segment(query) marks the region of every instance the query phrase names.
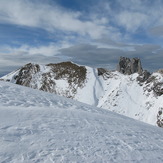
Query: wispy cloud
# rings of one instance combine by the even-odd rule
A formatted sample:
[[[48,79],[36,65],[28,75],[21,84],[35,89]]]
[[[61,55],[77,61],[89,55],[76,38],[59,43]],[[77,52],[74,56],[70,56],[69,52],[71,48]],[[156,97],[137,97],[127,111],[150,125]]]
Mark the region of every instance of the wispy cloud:
[[[10,23],[14,24],[27,26],[32,27],[38,27],[52,32],[56,30],[60,30],[69,32],[73,32],[77,33],[81,35],[87,35],[93,38],[98,38],[107,33],[107,29],[106,28],[103,24],[99,23],[101,19],[92,21],[87,20],[83,21],[79,19],[82,13],[78,12],[68,11],[61,7],[55,4],[56,5],[51,5],[47,3],[35,3],[35,1],[31,1],[11,0],[5,1],[7,0],[1,0],[0,11],[0,22],[5,23]]]
[[[148,22],[149,17],[145,14],[144,13],[134,12],[125,11],[121,13],[117,16],[117,21],[119,25],[123,26],[126,30],[130,32],[134,32],[141,27],[141,28],[145,26]]]
[[[161,26],[154,27],[149,30],[149,33],[155,36],[163,37],[163,25]]]
[[[127,30],[125,31],[134,32],[137,30],[142,30],[147,32],[147,30],[155,26],[157,26],[163,23],[162,13],[163,7],[163,1],[159,0],[152,1],[152,0],[129,0],[122,1],[118,0],[118,1],[120,5],[119,10],[120,10],[116,16],[117,24],[125,28]]]
[[[73,45],[66,43],[68,42],[63,42],[61,43],[60,41],[59,45],[58,45],[54,43],[50,43],[47,45],[34,46],[30,46],[25,44],[22,45],[17,47],[13,47],[8,45],[4,46],[0,46],[1,51],[0,55],[2,52],[2,54],[13,55],[28,55],[32,56],[43,55],[47,57],[59,55],[60,54],[60,50],[64,48],[67,48]]]
[[[115,0],[114,2],[105,0],[99,1],[95,1],[94,5],[89,7],[90,12],[74,11],[66,9],[51,1],[45,1],[31,0],[25,1],[27,0],[1,0],[0,11],[0,23],[8,23],[25,26],[32,27],[36,27],[44,29],[48,31],[53,32],[57,30],[64,32],[73,32],[82,36],[88,36],[94,39],[101,38],[104,36],[107,36],[113,39],[118,39],[124,37],[125,33],[119,28],[122,27],[127,31],[133,33],[139,29],[146,30],[158,26],[163,25],[162,11],[163,7],[163,2],[160,0],[150,1],[152,0],[123,0],[125,1]],[[52,2],[48,4],[47,2]]]
[[[4,75],[26,64],[31,62],[33,63],[37,63],[44,64],[61,62],[68,59],[66,57],[62,58],[60,57],[62,56],[57,56],[58,52],[56,54],[56,47],[52,45],[47,46],[42,46],[35,48],[37,47],[32,48],[27,46],[28,45],[24,45],[18,48],[10,47],[0,47],[2,50],[3,48],[3,52],[0,52],[0,76]]]

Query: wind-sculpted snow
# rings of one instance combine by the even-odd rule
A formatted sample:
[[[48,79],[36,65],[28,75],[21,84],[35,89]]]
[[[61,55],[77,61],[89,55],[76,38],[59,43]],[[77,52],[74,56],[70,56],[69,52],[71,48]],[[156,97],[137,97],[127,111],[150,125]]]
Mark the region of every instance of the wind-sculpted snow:
[[[155,162],[159,163],[163,163],[163,129],[149,125],[117,114],[112,112],[94,107],[61,97],[41,91],[31,89],[9,83],[0,82],[0,161],[3,163],[70,163],[81,163],[85,162],[94,163],[100,163],[104,162],[111,163],[115,162],[120,163],[130,163],[135,162],[151,163]]]

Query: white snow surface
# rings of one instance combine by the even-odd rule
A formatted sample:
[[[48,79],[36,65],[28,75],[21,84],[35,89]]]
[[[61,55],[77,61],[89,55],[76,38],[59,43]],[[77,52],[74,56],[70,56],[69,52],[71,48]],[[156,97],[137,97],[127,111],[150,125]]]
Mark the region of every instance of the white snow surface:
[[[92,106],[44,92],[5,82],[0,82],[0,163],[70,163],[81,163],[85,162],[92,163],[136,163],[140,162],[147,163],[163,163],[163,129],[143,123],[121,115],[102,109],[97,108]]]
[[[100,98],[99,97],[99,102],[97,106],[103,108],[116,112],[120,114],[125,115],[138,120],[154,125],[156,125],[157,117],[158,112],[161,107],[162,109],[163,103],[163,96],[156,96],[153,91],[148,92],[150,91],[147,90],[152,89],[153,85],[153,83],[146,84],[144,83],[141,87],[138,83],[136,79],[138,75],[137,73],[130,75],[124,75],[118,72],[115,72],[111,74],[114,76],[110,78],[106,80],[105,79],[103,84],[105,88],[104,94],[105,95]],[[153,74],[157,77],[159,76],[161,77],[157,80],[160,81],[163,79],[163,76],[160,74]]]

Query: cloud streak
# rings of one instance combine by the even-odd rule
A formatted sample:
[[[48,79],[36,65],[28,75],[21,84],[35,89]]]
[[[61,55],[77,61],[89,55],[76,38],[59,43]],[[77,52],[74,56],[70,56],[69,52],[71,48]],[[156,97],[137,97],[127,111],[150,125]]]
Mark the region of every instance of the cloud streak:
[[[42,28],[51,32],[53,32],[56,30],[60,30],[69,32],[73,32],[77,33],[81,35],[87,35],[91,37],[92,38],[98,38],[107,33],[106,27],[103,25],[97,22],[101,20],[88,21],[90,20],[84,21],[80,20],[80,17],[82,13],[79,12],[67,11],[55,4],[56,5],[52,5],[45,3],[34,3],[33,1],[7,0],[9,1],[3,0],[1,0],[0,11],[0,22],[5,23],[17,24],[18,25],[33,27],[37,27]]]
[[[85,12],[68,10],[51,1],[40,1],[34,0],[35,1],[30,0],[26,1],[27,0],[1,0],[0,11],[0,22],[24,26],[41,28],[50,32],[54,32],[59,31],[70,35],[74,34],[78,34],[80,36],[90,37],[92,39],[97,39],[102,38],[106,36],[114,40],[124,41],[125,38],[126,42],[128,37],[126,33],[121,30],[122,27],[126,32],[134,33],[138,30],[144,30],[163,25],[162,11],[163,7],[163,2],[159,0],[154,1],[148,0],[139,0],[135,1],[131,0],[124,0],[123,2],[119,0],[115,0],[113,4],[111,1],[101,0],[103,1],[95,1],[94,5],[89,7],[91,13]],[[114,3],[118,7],[113,6]],[[132,38],[131,34],[129,37]],[[47,2],[52,2],[48,4]],[[95,5],[97,2],[97,6]]]

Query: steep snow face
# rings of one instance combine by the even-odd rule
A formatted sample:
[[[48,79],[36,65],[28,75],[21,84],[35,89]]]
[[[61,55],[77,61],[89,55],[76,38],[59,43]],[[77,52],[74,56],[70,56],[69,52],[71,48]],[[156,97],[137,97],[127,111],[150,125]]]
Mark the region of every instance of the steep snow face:
[[[163,163],[163,137],[162,139],[163,131],[161,128],[155,127],[117,114],[106,110],[97,108],[52,94],[12,84],[13,83],[0,82],[0,158],[1,162],[8,163],[54,163],[52,162],[61,163],[70,163],[68,162],[80,163],[87,162],[91,163],[95,162],[122,163],[130,162],[131,163],[140,162],[147,163],[151,162]]]
[[[86,103],[91,105],[96,106],[98,105],[100,96],[104,93],[104,89],[103,87],[102,80],[98,77],[97,73],[97,69],[89,68],[91,67],[86,67],[87,71],[86,81],[84,87],[80,88],[78,88],[78,90],[74,98],[75,99],[81,102]]]
[[[163,84],[163,74],[161,70],[151,75],[147,74],[145,78],[139,74],[135,73],[130,75],[125,75],[120,73],[116,71],[110,71],[100,68],[101,69],[96,69],[88,67],[80,66],[70,62],[65,62],[57,64],[50,64],[45,66],[36,64],[28,64],[23,67],[17,71],[3,77],[1,79],[9,81],[14,83],[49,92],[77,100],[81,102],[102,108],[108,109],[115,112],[119,113],[150,124],[157,125],[163,128],[163,98],[162,94],[163,94],[162,88]]]
[[[157,120],[157,116],[159,111],[159,109],[161,109],[163,105],[163,97],[161,96],[157,96],[152,90],[153,86],[153,82],[146,84],[148,83],[138,83],[137,79],[138,75],[138,74],[129,75],[131,76],[121,74],[117,72],[114,72],[113,74],[112,72],[113,78],[108,78],[105,82],[105,95],[99,99],[99,102],[98,107],[101,107],[133,118],[139,120],[143,121],[150,124],[156,124]],[[155,74],[153,74],[153,76],[158,76]]]

